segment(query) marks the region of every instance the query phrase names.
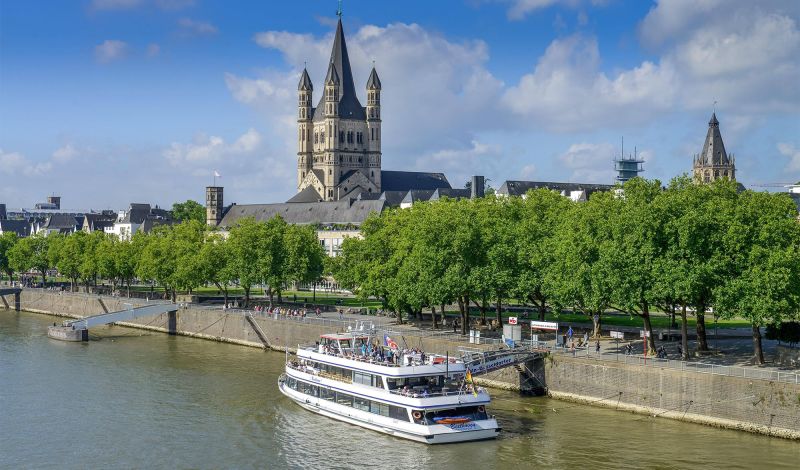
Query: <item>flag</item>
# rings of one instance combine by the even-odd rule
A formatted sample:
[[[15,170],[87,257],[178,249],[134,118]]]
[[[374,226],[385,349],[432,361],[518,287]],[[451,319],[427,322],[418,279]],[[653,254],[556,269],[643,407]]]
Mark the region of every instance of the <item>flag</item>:
[[[474,396],[478,397],[477,388],[474,384],[471,372],[469,369],[467,369],[465,378],[465,382],[470,386],[466,389],[472,392]]]
[[[384,335],[384,344],[392,349],[398,349],[398,344],[387,335]]]
[[[221,176],[216,169],[215,171],[214,169],[214,176],[216,177],[220,177],[221,179]]]
[[[466,377],[465,379],[467,383],[472,384],[473,382],[471,371],[468,368],[466,372]]]

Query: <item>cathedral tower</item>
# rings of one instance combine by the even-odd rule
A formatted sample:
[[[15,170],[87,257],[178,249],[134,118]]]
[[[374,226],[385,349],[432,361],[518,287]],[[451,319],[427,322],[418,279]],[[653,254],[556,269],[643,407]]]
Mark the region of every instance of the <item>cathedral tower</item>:
[[[729,156],[726,152],[719,128],[719,123],[714,112],[709,122],[709,126],[702,153],[694,156],[693,163],[693,177],[696,182],[710,182],[722,178],[727,178],[735,182],[735,159],[733,153]]]
[[[357,196],[361,193],[381,193],[381,129],[380,102],[381,84],[374,66],[367,82],[367,106],[363,107],[357,97],[340,16],[338,22],[322,95],[316,107],[311,106],[313,90],[310,78],[304,68],[298,87],[298,194],[290,200],[296,202],[330,201]]]

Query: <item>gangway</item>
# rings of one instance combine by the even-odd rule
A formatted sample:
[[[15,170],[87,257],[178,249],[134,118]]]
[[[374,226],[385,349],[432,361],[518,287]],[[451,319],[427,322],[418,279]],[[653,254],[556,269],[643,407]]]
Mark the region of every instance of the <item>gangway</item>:
[[[166,313],[170,313],[169,324],[169,329],[172,334],[175,329],[175,314],[179,307],[177,304],[167,303],[160,303],[137,307],[133,307],[123,310],[95,315],[76,320],[72,320],[64,321],[61,326],[52,326],[48,327],[48,335],[52,338],[67,341],[88,341],[88,328],[112,323],[134,319],[139,317],[157,315]]]
[[[539,395],[545,392],[543,359],[550,352],[546,349],[519,347],[509,349],[491,350],[485,350],[464,347],[459,349],[464,363],[472,376],[478,376],[509,367],[514,367],[519,374],[520,382],[520,392]],[[532,362],[533,366],[529,367]]]
[[[4,296],[10,295],[14,295],[14,310],[20,311],[20,297],[22,289],[17,287],[16,288],[12,287],[13,288],[0,288],[0,300],[6,309],[12,308],[11,307],[6,300]]]

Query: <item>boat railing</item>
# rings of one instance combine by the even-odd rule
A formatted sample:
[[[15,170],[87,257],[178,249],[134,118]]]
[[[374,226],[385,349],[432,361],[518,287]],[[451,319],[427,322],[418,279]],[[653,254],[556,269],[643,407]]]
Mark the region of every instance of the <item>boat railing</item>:
[[[342,358],[371,364],[389,367],[400,367],[434,365],[446,366],[447,363],[456,364],[464,362],[454,357],[436,354],[424,354],[424,360],[422,360],[423,355],[418,353],[408,354],[398,353],[392,356],[392,360],[385,358],[383,361],[370,355],[363,355],[353,350],[353,348],[348,348],[343,352],[339,352],[328,349],[320,350],[317,345],[308,345],[300,348],[307,350],[334,357]]]

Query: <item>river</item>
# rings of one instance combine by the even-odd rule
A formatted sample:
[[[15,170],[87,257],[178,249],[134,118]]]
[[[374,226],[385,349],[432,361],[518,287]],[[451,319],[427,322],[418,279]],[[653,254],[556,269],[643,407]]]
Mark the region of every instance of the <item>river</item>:
[[[0,310],[0,468],[166,468],[385,468],[389,469],[442,468],[477,469],[510,468],[797,468],[800,457],[800,443],[540,398],[523,398],[514,393],[494,390],[491,410],[504,428],[500,438],[494,441],[440,446],[428,446],[394,438],[315,415],[290,402],[277,391],[277,381],[285,355],[239,346],[118,327],[94,328],[90,343],[64,343],[47,338],[46,329],[55,317]]]

